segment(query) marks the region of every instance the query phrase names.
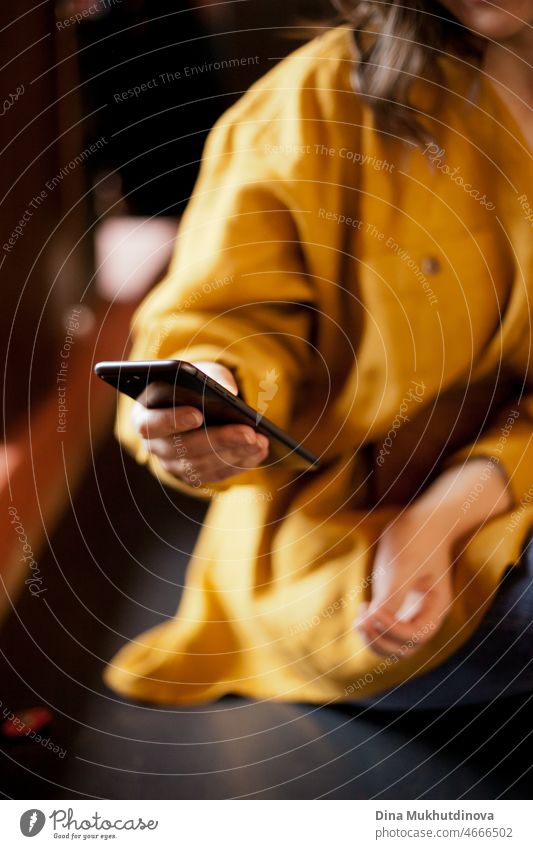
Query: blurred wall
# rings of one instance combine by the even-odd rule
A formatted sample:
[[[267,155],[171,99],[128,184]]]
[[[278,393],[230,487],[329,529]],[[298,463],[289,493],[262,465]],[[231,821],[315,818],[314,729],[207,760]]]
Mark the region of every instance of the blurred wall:
[[[0,73],[2,96],[0,121],[2,148],[2,166],[0,170],[0,273],[2,289],[2,309],[0,313],[0,360],[5,367],[5,420],[9,426],[27,409],[28,393],[36,403],[55,382],[55,367],[59,359],[60,341],[64,335],[63,320],[69,304],[79,301],[91,265],[91,244],[86,232],[89,221],[86,191],[84,120],[79,95],[75,36],[71,31],[57,31],[53,3],[35,4],[29,0],[21,0],[16,4],[2,5],[0,9],[2,69]]]

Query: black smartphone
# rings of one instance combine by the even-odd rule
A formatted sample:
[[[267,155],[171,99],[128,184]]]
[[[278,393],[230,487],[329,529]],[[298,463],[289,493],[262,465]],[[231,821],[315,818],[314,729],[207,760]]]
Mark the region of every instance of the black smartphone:
[[[146,407],[157,408],[187,405],[196,407],[202,412],[205,426],[231,424],[246,424],[268,437],[270,442],[269,461],[273,459],[286,461],[293,467],[299,469],[319,469],[319,459],[263,415],[192,364],[181,360],[155,360],[151,361],[108,361],[96,363],[95,374],[120,391],[135,399],[145,393],[142,402]]]

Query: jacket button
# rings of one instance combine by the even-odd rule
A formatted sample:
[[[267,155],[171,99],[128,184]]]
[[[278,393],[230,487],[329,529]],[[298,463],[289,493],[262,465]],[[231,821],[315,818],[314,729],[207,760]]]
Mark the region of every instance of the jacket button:
[[[429,275],[434,275],[440,271],[440,262],[436,257],[432,256],[427,256],[422,258],[421,263],[421,269],[424,274]]]

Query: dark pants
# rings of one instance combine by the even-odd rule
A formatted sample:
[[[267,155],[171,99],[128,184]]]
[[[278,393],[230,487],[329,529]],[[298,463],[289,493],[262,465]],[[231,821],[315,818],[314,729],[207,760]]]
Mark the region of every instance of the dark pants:
[[[455,705],[467,705],[485,703],[497,698],[522,693],[533,692],[533,539],[531,537],[520,562],[503,576],[492,604],[480,625],[469,640],[441,665],[423,675],[410,679],[387,691],[363,700],[355,700],[358,705],[394,710],[415,709],[440,709]]]

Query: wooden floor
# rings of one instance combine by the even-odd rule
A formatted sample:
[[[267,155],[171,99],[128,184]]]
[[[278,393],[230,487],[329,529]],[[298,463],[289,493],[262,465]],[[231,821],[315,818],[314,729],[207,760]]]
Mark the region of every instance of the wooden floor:
[[[154,708],[131,704],[116,698],[101,682],[102,665],[128,637],[174,613],[186,564],[204,508],[201,504],[167,492],[110,443],[103,449],[40,563],[46,592],[35,599],[25,590],[0,635],[0,709],[16,712],[29,705],[49,704],[56,716],[45,736],[60,752],[30,740],[0,740],[0,792],[6,797],[19,799],[116,798],[267,798],[444,799],[531,798],[533,754],[532,699],[510,698],[489,709],[455,709],[440,715],[420,712],[403,714],[286,704],[255,703],[231,697],[212,705],[186,709]]]

